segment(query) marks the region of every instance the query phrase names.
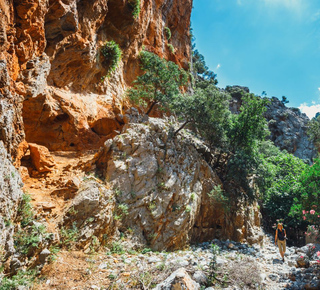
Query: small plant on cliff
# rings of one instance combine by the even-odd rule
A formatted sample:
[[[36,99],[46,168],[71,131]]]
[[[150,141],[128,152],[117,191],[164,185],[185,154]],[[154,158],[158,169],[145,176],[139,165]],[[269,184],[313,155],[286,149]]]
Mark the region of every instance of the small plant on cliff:
[[[228,209],[229,201],[228,197],[225,196],[225,192],[224,191],[221,187],[221,185],[215,185],[212,190],[208,193],[207,194],[210,199],[210,202],[213,203],[217,203],[222,205],[224,209]]]
[[[79,238],[79,230],[77,227],[75,221],[70,228],[62,227],[60,230],[60,240],[61,246],[63,246],[69,249],[73,248],[78,240]]]
[[[135,19],[137,19],[139,17],[141,9],[141,1],[139,0],[128,0],[129,7],[132,9],[132,14]]]
[[[175,53],[175,49],[173,45],[171,44],[167,44],[167,46],[170,52],[173,54]]]
[[[119,46],[114,40],[105,42],[101,49],[101,52],[104,57],[104,61],[103,62],[106,66],[108,70],[107,78],[108,77],[110,76],[112,72],[114,72],[118,65],[121,58],[121,50]]]
[[[27,194],[23,194],[18,209],[18,218],[19,216],[21,226],[23,227],[29,224],[34,218],[34,214],[31,203],[30,202],[31,200],[31,196]]]
[[[28,255],[31,256],[32,254],[39,245],[47,236],[46,229],[44,225],[32,225],[19,230],[15,233],[14,238],[14,242],[15,248],[16,250],[24,255]]]
[[[171,32],[170,28],[166,27],[165,26],[164,31],[165,35],[168,41],[171,39]]]
[[[121,203],[116,206],[116,210],[114,212],[114,219],[117,220],[121,220],[126,214],[127,216],[129,212],[128,211],[128,205],[124,204],[121,204]]]
[[[187,83],[187,73],[177,65],[171,61],[167,61],[150,52],[142,51],[140,54],[141,68],[144,72],[144,74],[138,77],[134,83],[134,87],[128,91],[128,95],[132,102],[146,107],[150,102],[150,106],[146,113],[148,116],[155,105],[159,105],[163,110],[169,110],[171,102],[180,94],[180,88]]]

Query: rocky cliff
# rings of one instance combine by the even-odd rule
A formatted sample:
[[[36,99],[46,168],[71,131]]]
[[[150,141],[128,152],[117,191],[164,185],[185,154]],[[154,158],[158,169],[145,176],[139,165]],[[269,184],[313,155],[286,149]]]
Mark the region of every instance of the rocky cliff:
[[[190,44],[189,29],[192,0],[179,1],[167,0],[137,1],[141,10],[139,15],[134,15],[131,1],[99,0],[89,2],[72,0],[58,1],[16,0],[18,1],[1,1],[0,53],[1,57],[1,94],[7,100],[2,100],[2,112],[6,112],[6,117],[1,118],[3,124],[11,122],[6,131],[2,130],[0,137],[11,151],[17,150],[17,145],[23,140],[24,134],[27,141],[47,146],[50,150],[80,150],[99,147],[107,138],[113,137],[122,125],[121,117],[115,117],[122,112],[125,105],[122,98],[127,85],[133,81],[139,72],[137,57],[143,47],[177,63],[187,70],[190,57]],[[107,73],[107,69],[103,64],[101,49],[105,41],[113,40],[121,47],[122,57],[117,70],[108,78],[103,78]],[[166,36],[165,27],[170,28],[171,39]],[[174,47],[174,51],[169,49],[168,43]]]
[[[86,150],[96,149],[103,145],[104,141],[118,134],[125,123],[122,114],[127,107],[124,97],[124,92],[140,72],[138,58],[139,53],[143,48],[175,62],[185,69],[189,69],[190,51],[190,38],[189,31],[192,0],[177,1],[173,0],[132,1],[128,0],[96,0],[92,1],[74,0],[0,0],[0,190],[0,229],[0,254],[1,260],[14,252],[13,243],[13,226],[22,192],[22,183],[18,172],[13,165],[18,169],[25,183],[24,190],[32,196],[34,205],[40,216],[48,216],[54,220],[47,220],[47,226],[55,227],[59,220],[60,215],[71,202],[77,208],[77,200],[68,202],[77,193],[88,192],[93,196],[102,188],[87,189],[80,181],[88,169],[86,162],[90,163],[93,153]],[[106,41],[115,41],[121,50],[121,59],[116,70],[107,77],[108,71],[101,49]],[[108,218],[103,220],[103,228],[113,222],[112,213],[108,212]],[[57,150],[70,151],[71,153],[58,153],[53,156],[49,153]],[[102,206],[108,202],[98,199]],[[63,221],[68,224],[67,216]],[[76,158],[82,154],[83,158]]]
[[[278,147],[282,150],[286,150],[291,153],[307,162],[311,162],[314,157],[316,157],[317,151],[313,143],[309,139],[307,132],[307,126],[309,121],[310,121],[306,114],[300,112],[299,108],[291,108],[284,105],[277,97],[272,97],[265,113],[265,117],[268,121],[269,129],[271,133],[270,138],[274,143]],[[249,93],[249,88],[238,86],[231,86],[226,88],[226,91],[230,93],[232,97],[230,108],[233,113],[237,113],[239,110],[242,103],[241,98],[243,93]]]

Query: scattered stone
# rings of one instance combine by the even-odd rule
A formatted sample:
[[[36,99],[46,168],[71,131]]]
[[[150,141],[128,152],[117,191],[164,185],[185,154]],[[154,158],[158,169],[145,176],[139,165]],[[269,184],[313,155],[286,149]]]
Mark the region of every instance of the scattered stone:
[[[203,271],[196,271],[193,275],[193,280],[200,284],[207,284],[208,281],[207,277]]]
[[[47,256],[48,258],[51,254],[51,252],[46,248],[40,252],[39,256],[39,260],[41,264],[44,264],[46,262]]]
[[[196,290],[200,289],[200,285],[196,282],[191,279],[191,278],[184,268],[180,268],[174,272],[163,282],[157,285],[154,289],[157,290],[162,290],[181,289]]]

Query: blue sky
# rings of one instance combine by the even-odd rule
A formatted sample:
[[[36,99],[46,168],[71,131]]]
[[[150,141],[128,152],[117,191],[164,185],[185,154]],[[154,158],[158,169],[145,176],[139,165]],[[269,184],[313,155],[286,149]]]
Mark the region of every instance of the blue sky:
[[[286,96],[289,101],[288,107],[298,107],[310,117],[314,116],[316,112],[320,111],[320,0],[193,0],[192,24],[193,32],[196,39],[196,48],[203,54],[210,69],[216,73],[219,82],[218,87],[224,87],[228,85],[239,85],[248,86],[253,93],[260,95],[262,91],[266,91],[268,97],[275,96],[279,98]]]

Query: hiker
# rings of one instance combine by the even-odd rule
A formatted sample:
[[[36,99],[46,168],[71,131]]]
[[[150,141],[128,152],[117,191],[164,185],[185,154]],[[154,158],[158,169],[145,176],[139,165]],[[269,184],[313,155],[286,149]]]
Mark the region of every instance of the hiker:
[[[275,236],[275,245],[278,245],[281,257],[284,263],[284,256],[286,249],[286,232],[284,228],[282,223],[278,223],[278,225]]]

